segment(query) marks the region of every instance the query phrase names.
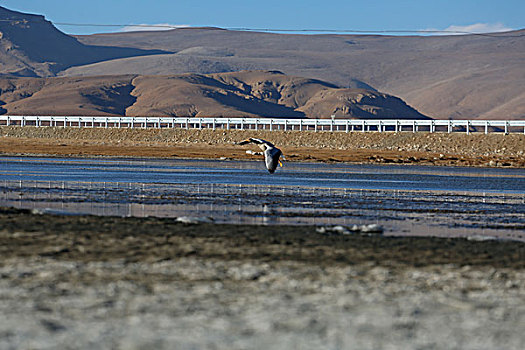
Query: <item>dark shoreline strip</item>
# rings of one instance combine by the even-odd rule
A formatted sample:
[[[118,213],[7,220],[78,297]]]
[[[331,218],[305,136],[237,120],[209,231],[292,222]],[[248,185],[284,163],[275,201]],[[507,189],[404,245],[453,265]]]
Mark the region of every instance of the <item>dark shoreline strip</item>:
[[[525,269],[525,243],[512,241],[471,241],[461,238],[411,237],[393,237],[354,235],[329,235],[316,233],[314,226],[261,226],[251,225],[205,224],[190,225],[177,223],[173,219],[155,218],[133,218],[86,216],[36,215],[27,210],[10,208],[0,208],[0,265],[4,259],[49,257],[60,260],[85,261],[104,261],[123,260],[127,262],[151,262],[177,259],[183,257],[193,257],[203,259],[278,261],[291,261],[322,266],[350,265],[368,263],[380,266],[407,266],[420,267],[445,264],[482,266]]]

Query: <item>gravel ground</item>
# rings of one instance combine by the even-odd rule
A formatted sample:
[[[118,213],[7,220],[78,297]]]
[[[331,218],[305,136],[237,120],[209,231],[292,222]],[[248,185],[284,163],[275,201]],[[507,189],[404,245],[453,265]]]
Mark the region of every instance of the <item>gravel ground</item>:
[[[48,258],[32,260],[11,260],[2,262],[0,287],[0,349],[108,348],[129,349],[380,349],[521,349],[525,341],[525,272],[508,269],[459,267],[448,265],[398,269],[367,264],[320,267],[314,264],[293,262],[229,261],[183,258],[157,263],[89,262],[62,261]]]
[[[314,227],[221,225],[209,224],[185,225],[171,219],[36,215],[24,210],[1,208],[0,216],[0,349],[106,348],[127,349],[422,349],[522,349],[525,338],[525,243],[510,241],[473,241],[458,239],[321,234]]]

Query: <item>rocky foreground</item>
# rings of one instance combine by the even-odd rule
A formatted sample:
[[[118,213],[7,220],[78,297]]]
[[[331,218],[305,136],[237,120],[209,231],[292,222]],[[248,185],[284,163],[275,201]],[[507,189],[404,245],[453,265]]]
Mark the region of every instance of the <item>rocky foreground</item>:
[[[468,135],[460,133],[415,133],[410,132],[394,133],[368,133],[273,131],[205,130],[165,129],[40,128],[30,127],[12,127],[0,127],[0,153],[13,155],[26,154],[41,154],[83,156],[166,157],[228,159],[253,159],[246,152],[249,146],[240,147],[234,144],[248,137],[257,137],[269,140],[282,149],[288,161],[310,161],[333,162],[417,164],[454,166],[519,167],[525,167],[525,134],[487,134],[475,133]]]
[[[525,243],[506,241],[473,241],[454,239],[321,234],[312,227],[273,227],[205,224],[189,225],[178,223],[171,219],[41,215],[22,210],[0,208],[0,349],[20,348],[231,349],[422,349],[521,349],[525,341],[523,330],[525,323]]]

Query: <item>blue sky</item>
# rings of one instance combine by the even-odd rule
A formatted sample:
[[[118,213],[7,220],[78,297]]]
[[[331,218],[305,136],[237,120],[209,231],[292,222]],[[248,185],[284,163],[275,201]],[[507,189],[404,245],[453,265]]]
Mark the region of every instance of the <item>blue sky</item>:
[[[92,0],[88,1],[62,0],[0,0],[0,5],[18,11],[45,15],[46,19],[55,22],[107,24],[164,24],[186,26],[216,26],[226,28],[238,28],[321,29],[378,31],[385,30],[429,30],[493,31],[525,28],[525,1],[521,0],[415,0],[395,1],[379,0],[344,1],[274,0],[258,1],[178,0]],[[86,34],[127,30],[123,27],[84,27],[57,25],[62,31],[72,34]]]

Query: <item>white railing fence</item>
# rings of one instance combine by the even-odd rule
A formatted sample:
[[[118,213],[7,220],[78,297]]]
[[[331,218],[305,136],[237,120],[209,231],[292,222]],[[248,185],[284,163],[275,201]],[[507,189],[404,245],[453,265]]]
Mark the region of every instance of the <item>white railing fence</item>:
[[[211,118],[151,117],[101,117],[79,116],[18,116],[0,115],[0,126],[13,125],[19,126],[92,128],[96,127],[109,128],[162,128],[207,129],[266,130],[327,131],[360,132],[367,132],[371,131],[380,132],[462,132],[468,133],[473,132],[501,132],[507,134],[513,132],[525,133],[525,120],[415,120],[393,119],[374,120],[338,119],[292,119],[270,118]]]

